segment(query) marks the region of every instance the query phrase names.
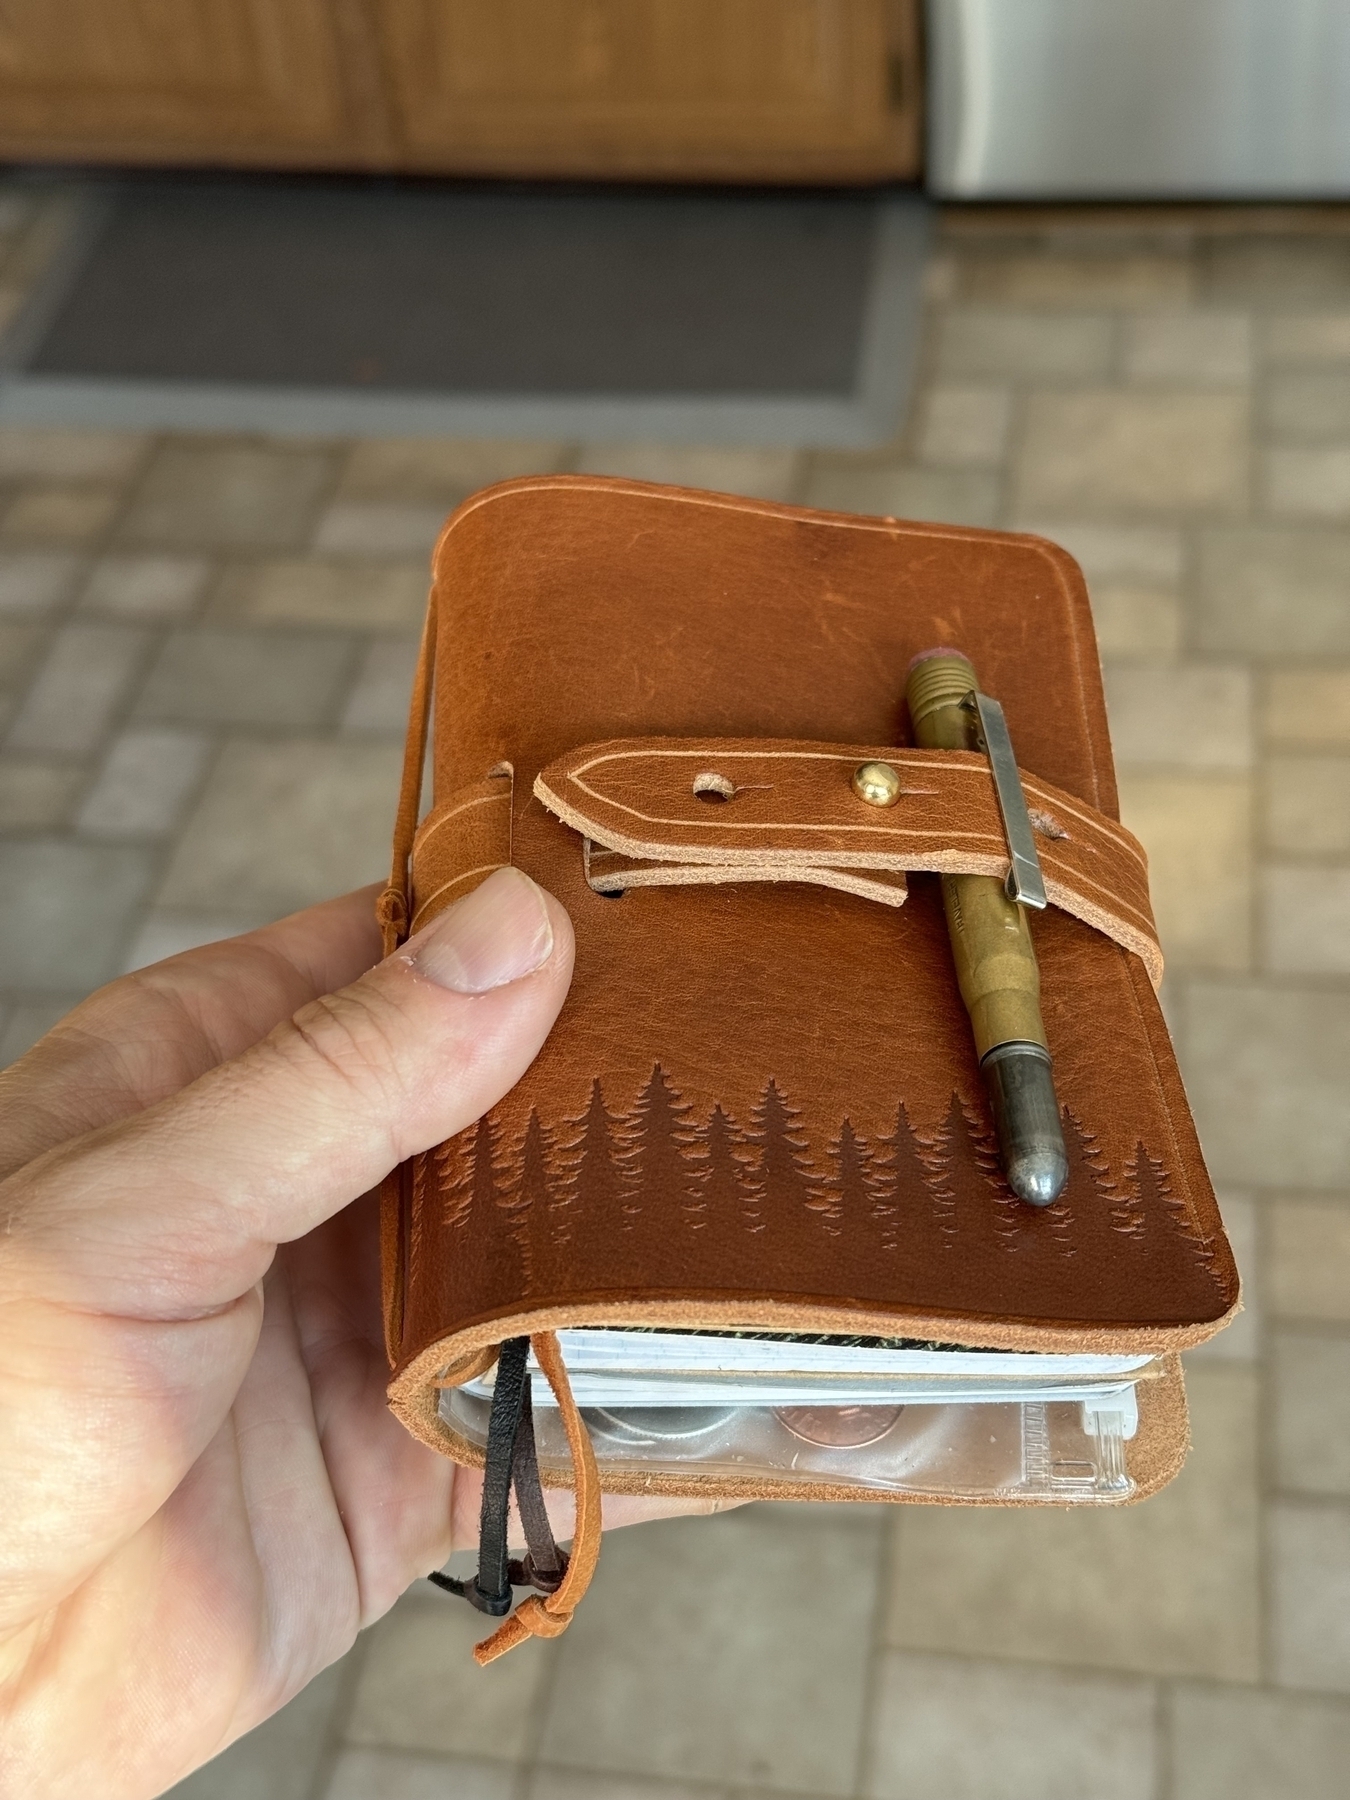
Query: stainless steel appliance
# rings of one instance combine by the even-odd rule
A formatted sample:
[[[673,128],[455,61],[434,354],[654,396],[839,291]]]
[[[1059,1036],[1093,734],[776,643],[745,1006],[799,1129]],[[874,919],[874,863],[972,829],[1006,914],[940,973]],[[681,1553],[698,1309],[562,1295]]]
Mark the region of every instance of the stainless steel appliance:
[[[929,0],[929,190],[951,198],[1350,197],[1350,0]]]

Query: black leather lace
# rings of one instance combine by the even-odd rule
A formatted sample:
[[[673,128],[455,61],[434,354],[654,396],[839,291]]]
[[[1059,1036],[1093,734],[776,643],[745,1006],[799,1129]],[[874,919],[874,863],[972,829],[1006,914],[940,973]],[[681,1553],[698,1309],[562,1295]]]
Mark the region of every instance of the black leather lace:
[[[527,1586],[548,1594],[559,1588],[567,1567],[567,1555],[556,1544],[548,1519],[539,1476],[527,1360],[530,1340],[523,1336],[503,1342],[500,1350],[489,1422],[480,1522],[479,1567],[476,1575],[465,1582],[436,1571],[428,1577],[433,1584],[468,1601],[476,1609],[491,1616],[504,1616],[512,1610],[514,1586]],[[510,1498],[514,1488],[528,1550],[523,1561],[508,1556],[508,1522]]]

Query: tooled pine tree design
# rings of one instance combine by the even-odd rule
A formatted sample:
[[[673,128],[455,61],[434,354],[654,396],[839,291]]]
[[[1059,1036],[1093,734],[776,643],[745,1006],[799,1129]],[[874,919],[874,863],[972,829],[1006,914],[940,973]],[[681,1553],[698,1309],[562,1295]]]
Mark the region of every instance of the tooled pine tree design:
[[[520,1152],[520,1180],[514,1189],[498,1198],[498,1204],[507,1218],[507,1237],[518,1253],[524,1289],[528,1291],[534,1287],[538,1252],[547,1245],[550,1195],[549,1161],[551,1144],[536,1110],[532,1108]]]
[[[907,1261],[924,1261],[930,1252],[950,1247],[954,1237],[954,1203],[949,1193],[935,1189],[920,1152],[920,1144],[903,1103],[899,1102],[893,1132],[878,1139],[878,1150],[870,1174],[871,1200],[868,1244],[886,1255],[903,1248]]]
[[[689,1123],[690,1108],[672,1084],[664,1068],[657,1063],[642,1090],[628,1119],[629,1148],[624,1161],[630,1183],[623,1203],[624,1241],[620,1254],[632,1265],[637,1280],[679,1281],[687,1243],[679,1229],[697,1165],[688,1154],[695,1135]]]
[[[717,1103],[701,1136],[703,1155],[693,1165],[686,1215],[689,1225],[695,1230],[728,1226],[739,1220],[744,1200],[744,1166],[735,1151],[742,1140],[733,1122]],[[723,1242],[736,1242],[725,1229],[719,1233]]]
[[[618,1146],[618,1122],[606,1107],[600,1082],[594,1079],[586,1112],[572,1123],[580,1127],[580,1135],[572,1142],[572,1178],[566,1190],[555,1197],[554,1216],[557,1223],[556,1240],[561,1244],[570,1240],[572,1215],[594,1222],[604,1221],[604,1229],[613,1230],[619,1226],[626,1184]]]
[[[873,1157],[865,1141],[858,1136],[850,1120],[845,1116],[838,1134],[830,1143],[829,1150],[832,1167],[825,1186],[806,1202],[808,1207],[819,1215],[827,1235],[838,1238],[846,1228],[850,1233],[863,1230],[873,1199],[867,1181]]]
[[[475,1218],[486,1223],[494,1217],[493,1210],[501,1192],[503,1172],[497,1161],[498,1129],[490,1114],[483,1114],[477,1124],[437,1151],[438,1166],[444,1176],[448,1171],[450,1150],[457,1150],[460,1173],[446,1192],[445,1222],[452,1230]]]
[[[745,1218],[750,1230],[758,1232],[771,1228],[776,1220],[791,1219],[799,1208],[808,1207],[820,1191],[821,1176],[810,1168],[805,1139],[793,1134],[800,1113],[789,1106],[775,1081],[771,1079],[752,1114],[754,1129],[746,1133],[747,1141],[758,1148],[745,1205]]]
[[[979,1258],[982,1253],[1004,1252],[1015,1235],[1017,1202],[1002,1178],[991,1133],[971,1117],[959,1096],[954,1093],[939,1136],[938,1158],[941,1184],[935,1191],[939,1216],[947,1199],[951,1208],[949,1222],[954,1228],[955,1247],[962,1258]]]
[[[691,1108],[675,1090],[661,1064],[657,1063],[638,1097],[630,1120],[630,1146],[624,1159],[634,1185],[624,1206],[627,1224],[631,1229],[644,1214],[656,1214],[664,1230],[674,1221],[689,1184],[691,1166],[687,1151],[695,1136],[687,1123]]]
[[[1228,1298],[1215,1268],[1214,1245],[1198,1232],[1183,1202],[1173,1194],[1162,1163],[1140,1143],[1125,1171],[1127,1184],[1133,1191],[1133,1210],[1140,1223],[1138,1242],[1149,1271],[1154,1298],[1165,1303],[1180,1316],[1212,1317],[1216,1287],[1226,1304]],[[1178,1238],[1188,1252],[1183,1256],[1176,1255]]]

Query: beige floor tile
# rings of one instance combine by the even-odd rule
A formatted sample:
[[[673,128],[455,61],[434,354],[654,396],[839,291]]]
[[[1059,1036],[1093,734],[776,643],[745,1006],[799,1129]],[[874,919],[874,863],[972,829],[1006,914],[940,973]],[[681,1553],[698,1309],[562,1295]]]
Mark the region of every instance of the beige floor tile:
[[[430,573],[425,559],[390,564],[341,562],[293,558],[227,568],[211,603],[210,617],[243,623],[324,626],[352,629],[417,630],[426,611]]]
[[[384,873],[401,766],[401,747],[398,743],[302,740],[278,743],[231,742],[225,748],[175,850],[157,903],[170,909],[277,916],[376,879]]]
[[[1041,250],[1033,254],[983,257],[966,265],[963,288],[971,299],[1017,306],[1085,308],[1094,307],[1125,308],[1185,304],[1191,294],[1192,274],[1188,257],[1137,252],[1066,255]]]
[[[344,499],[434,500],[450,507],[475,490],[509,478],[558,469],[565,453],[565,445],[552,440],[386,438],[361,440],[351,450],[343,468],[338,493]]]
[[[1293,443],[1344,443],[1350,436],[1350,373],[1323,369],[1311,374],[1291,374],[1272,378],[1267,385],[1264,416],[1267,429],[1277,439]]]
[[[341,1753],[321,1800],[515,1800],[515,1776],[511,1766],[481,1759],[431,1757],[395,1751],[348,1748]]]
[[[383,500],[340,500],[328,507],[320,520],[313,544],[319,552],[374,558],[420,559],[425,567],[450,510],[440,502],[417,503]]]
[[[198,947],[231,938],[270,921],[265,910],[252,917],[226,914],[212,914],[154,909],[145,916],[124,961],[122,972],[130,972]]]
[[[775,448],[750,449],[737,447],[660,444],[633,442],[609,442],[584,445],[576,465],[578,473],[617,475],[633,479],[708,489],[779,501],[792,499],[799,459],[795,451]]]
[[[78,482],[118,482],[133,474],[150,441],[142,434],[123,431],[81,430],[9,426],[0,428],[0,480],[31,479]]]
[[[1337,1188],[1350,1185],[1350,1111],[1344,1100],[1350,1088],[1350,1006],[1340,993],[1257,982],[1212,982],[1197,977],[1188,987],[1180,1061],[1210,1170],[1215,1181],[1289,1188]]]
[[[114,517],[118,503],[118,495],[104,490],[75,487],[33,486],[21,491],[4,513],[2,527],[5,536],[10,539],[82,544],[97,537],[104,532]]]
[[[540,1768],[533,1773],[528,1786],[528,1800],[732,1800],[730,1790],[701,1784],[696,1785],[632,1776],[618,1776],[552,1768]],[[748,1800],[742,1789],[735,1800]]]
[[[846,1795],[854,1790],[879,1536],[872,1524],[750,1515],[668,1522],[608,1539],[596,1584],[561,1645],[561,1663],[540,1746],[540,1761],[574,1768],[776,1788],[796,1794]]]
[[[23,684],[31,672],[44,641],[45,633],[41,623],[18,623],[0,618],[0,689],[10,691]]]
[[[1262,732],[1270,743],[1294,747],[1350,746],[1350,669],[1309,669],[1273,671],[1267,681],[1262,714]]]
[[[491,1758],[504,1764],[518,1761],[528,1744],[549,1656],[557,1650],[534,1639],[484,1670],[472,1660],[472,1647],[488,1633],[482,1616],[463,1603],[437,1593],[432,1599],[405,1597],[372,1632],[344,1733],[349,1744]]]
[[[952,379],[991,378],[1072,382],[1104,377],[1109,371],[1114,349],[1114,326],[1108,318],[1097,316],[1071,317],[1012,312],[994,308],[969,308],[949,310],[938,325],[938,368],[943,377]]]
[[[1155,393],[1107,391],[1063,394],[1041,392],[1031,397],[1017,476],[1018,513],[1145,511],[1167,515],[1195,511],[1234,512],[1245,503],[1247,488],[1247,416],[1243,397],[1219,393]]]
[[[1242,527],[1201,533],[1198,597],[1192,614],[1197,646],[1202,651],[1286,662],[1298,659],[1350,658],[1350,609],[1345,600],[1350,588],[1350,533],[1330,530],[1299,530],[1277,527]]]
[[[1248,1689],[1217,1689],[1182,1686],[1172,1701],[1171,1762],[1174,1800],[1345,1800],[1350,1762],[1350,1709],[1338,1702]]]
[[[1109,526],[1029,515],[1017,519],[1015,528],[1039,534],[1064,547],[1079,562],[1091,588],[1113,584],[1171,589],[1181,580],[1184,568],[1183,534],[1177,529],[1149,526]]]
[[[1350,244],[1337,235],[1271,234],[1263,237],[1254,233],[1215,237],[1199,245],[1202,293],[1217,301],[1259,301],[1290,308],[1301,305],[1339,306],[1350,299]]]
[[[1283,1686],[1350,1693],[1350,1507],[1327,1502],[1279,1500],[1270,1509],[1268,1522],[1271,1598],[1271,1631],[1273,1676]]]
[[[1264,459],[1263,489],[1266,506],[1276,516],[1340,522],[1350,516],[1350,446],[1310,448],[1281,447],[1268,451]]]
[[[1350,362],[1350,312],[1329,312],[1325,313],[1304,313],[1269,319],[1265,325],[1264,350],[1267,361],[1277,366],[1333,365]]]
[[[333,481],[337,466],[332,453],[306,448],[182,439],[161,444],[154,453],[119,529],[125,544],[189,550],[244,548],[275,551],[304,545],[309,539],[317,512]]]
[[[1350,869],[1278,865],[1260,871],[1261,945],[1263,966],[1278,974],[1350,974]]]
[[[1350,757],[1273,755],[1267,761],[1263,778],[1262,834],[1268,848],[1278,853],[1301,855],[1345,855],[1350,852]]]
[[[872,1724],[870,1766],[864,1789],[870,1800],[1086,1800],[1153,1800],[1155,1788],[1154,1693],[1151,1684],[1142,1681],[1001,1663],[890,1652],[883,1658]]]
[[[1189,311],[1173,313],[1141,313],[1124,321],[1122,358],[1126,378],[1136,384],[1150,385],[1243,387],[1250,381],[1252,365],[1251,320],[1243,313]]]
[[[1285,1195],[1274,1199],[1268,1213],[1269,1262],[1267,1280],[1270,1309],[1280,1317],[1350,1323],[1350,1202],[1332,1197]]]
[[[1251,908],[1250,788],[1246,778],[1142,773],[1125,767],[1119,777],[1122,822],[1141,840],[1149,858],[1149,877],[1154,913],[1170,972],[1194,969],[1242,970],[1251,966]]]
[[[0,616],[36,617],[50,613],[65,599],[74,586],[81,564],[75,554],[52,551],[11,551],[0,551]]]
[[[139,671],[148,645],[143,631],[112,624],[80,623],[64,626],[55,637],[10,730],[7,743],[13,749],[71,755],[85,754],[96,748]]]
[[[137,699],[135,713],[141,723],[225,724],[312,728],[328,723],[341,703],[356,656],[351,639],[330,633],[271,630],[246,631],[220,627],[188,627],[171,633],[154,660]]]
[[[88,837],[110,839],[164,836],[173,830],[204,772],[210,749],[210,741],[200,734],[178,729],[150,728],[125,730],[113,741],[101,769],[78,814],[77,828]]]
[[[128,619],[179,620],[193,613],[211,576],[212,564],[200,557],[147,555],[143,556],[111,556],[101,559],[93,568],[80,599],[80,612]]]
[[[1100,654],[1105,658],[1158,660],[1175,657],[1181,649],[1183,628],[1182,602],[1174,592],[1135,586],[1110,585],[1091,590],[1092,610]]]
[[[1261,1263],[1260,1214],[1258,1204],[1250,1194],[1226,1190],[1217,1195],[1226,1232],[1238,1266],[1242,1287],[1242,1310],[1231,1323],[1203,1345],[1185,1354],[1188,1366],[1191,1361],[1256,1362],[1263,1353],[1265,1277]]]
[[[0,758],[0,830],[54,830],[67,823],[80,789],[87,778],[84,770],[65,763],[5,755]]]
[[[366,651],[343,713],[342,728],[344,732],[401,735],[405,732],[408,718],[411,690],[419,649],[418,641],[413,638],[379,638],[372,641]]]
[[[996,467],[1003,459],[1011,423],[1012,397],[1007,387],[950,384],[931,389],[924,402],[919,437],[919,454],[923,462],[937,466],[966,467]]]
[[[939,470],[910,467],[874,467],[825,464],[814,469],[807,482],[805,504],[826,509],[901,518],[928,519],[960,524],[993,525],[999,509],[1000,483],[994,474],[976,471]]]
[[[1278,1483],[1286,1492],[1350,1498],[1350,1336],[1284,1328],[1273,1335],[1274,1456]]]
[[[327,1748],[327,1740],[341,1693],[343,1666],[339,1664],[322,1673],[277,1714],[171,1790],[164,1800],[310,1800]]]
[[[1178,665],[1116,665],[1106,669],[1106,693],[1113,748],[1118,763],[1132,768],[1169,768],[1211,772],[1235,772],[1249,769],[1253,761],[1252,680],[1249,671],[1240,666],[1185,663]]]
[[[29,991],[46,989],[79,995],[116,975],[152,880],[152,863],[142,849],[118,845],[84,845],[52,837],[0,843],[0,987]]]
[[[895,1647],[1119,1669],[1144,1674],[1192,1674],[1239,1680],[1257,1678],[1259,1626],[1255,1378],[1248,1370],[1211,1364],[1192,1369],[1188,1379],[1195,1441],[1186,1468],[1169,1488],[1140,1506],[1098,1510],[901,1509],[886,1634]]]

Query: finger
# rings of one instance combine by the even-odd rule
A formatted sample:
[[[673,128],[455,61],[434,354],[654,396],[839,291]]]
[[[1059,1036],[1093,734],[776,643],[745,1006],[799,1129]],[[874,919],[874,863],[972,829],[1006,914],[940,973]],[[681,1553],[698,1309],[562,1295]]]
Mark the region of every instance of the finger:
[[[393,1164],[469,1125],[515,1082],[539,1049],[567,990],[572,958],[571,928],[562,908],[516,871],[505,869],[353,986],[309,1006],[254,1048],[143,1114],[45,1154],[0,1188],[0,1302],[9,1317],[0,1341],[0,1502],[11,1547],[0,1602],[56,1592],[98,1544],[106,1550],[150,1518],[213,1437],[249,1365],[260,1324],[258,1285],[278,1241],[299,1237],[376,1183]]]
[[[48,1298],[137,1318],[189,1317],[230,1304],[262,1278],[276,1243],[299,1237],[373,1186],[397,1163],[467,1127],[515,1083],[538,1052],[565,996],[572,965],[572,933],[564,910],[519,871],[503,868],[358,982],[305,1008],[241,1057],[207,1073],[181,1093],[126,1121],[49,1152],[0,1188],[7,1210],[3,1268],[45,1268]]]
[[[111,982],[79,1005],[18,1061],[0,1074],[0,1178],[58,1143],[137,1112],[187,1085],[210,1068],[242,1052],[312,999],[348,984],[380,958],[380,942],[373,909],[378,887],[370,887],[308,909],[259,930],[182,953]]]

